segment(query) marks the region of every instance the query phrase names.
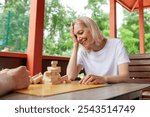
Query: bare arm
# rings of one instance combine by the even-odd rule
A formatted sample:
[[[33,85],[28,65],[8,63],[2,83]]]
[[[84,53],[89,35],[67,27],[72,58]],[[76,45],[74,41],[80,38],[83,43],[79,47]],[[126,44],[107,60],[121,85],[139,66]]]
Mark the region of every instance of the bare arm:
[[[70,28],[70,32],[73,42],[73,47],[72,54],[69,61],[67,68],[67,72],[66,70],[68,77],[69,80],[74,80],[77,76],[81,70],[82,66],[81,65],[77,65],[77,56],[79,45],[79,41],[78,43],[77,38],[74,33],[74,27],[72,23],[71,24]]]
[[[82,84],[94,84],[109,83],[116,83],[123,82],[127,80],[128,80],[129,77],[128,64],[126,63],[122,64],[121,64],[117,67],[119,67],[119,74],[114,76],[98,76],[94,75],[90,74],[92,75],[87,75],[87,76],[79,82]]]
[[[10,91],[13,89],[14,89],[14,86],[15,88],[13,81],[12,83],[12,78],[9,78],[7,74],[8,73],[0,73],[0,96],[1,96]]]
[[[4,70],[0,72],[0,96],[1,96],[13,90],[19,89],[26,88],[29,86],[29,74],[27,70],[26,71],[26,67],[22,66],[14,69],[7,70]]]
[[[82,66],[81,65],[77,65],[77,57],[78,45],[75,45],[74,43],[73,51],[70,59],[67,67],[67,71],[68,79],[70,80],[74,80],[77,76],[81,70],[82,68]]]
[[[113,76],[108,76],[104,77],[106,81],[106,82],[111,83],[117,83],[127,81],[125,80],[129,79],[129,75],[128,64],[126,63],[122,64],[120,64],[119,67],[119,75]]]

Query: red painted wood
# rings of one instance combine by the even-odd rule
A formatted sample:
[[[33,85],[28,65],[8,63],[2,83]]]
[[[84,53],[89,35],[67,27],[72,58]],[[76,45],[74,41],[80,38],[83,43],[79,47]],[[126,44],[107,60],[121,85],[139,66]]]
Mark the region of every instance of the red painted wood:
[[[136,10],[139,9],[139,5],[138,4],[135,5],[135,4],[137,0],[130,0],[130,1],[129,0],[116,0],[116,2],[118,2],[119,4],[122,5],[124,8],[126,8],[127,10],[132,11],[133,7],[134,6],[134,10]],[[143,0],[143,8],[149,8],[150,7],[150,0]],[[134,6],[135,5],[135,6]]]
[[[30,18],[29,25],[29,32],[28,41],[27,58],[27,65],[30,72],[31,76],[38,73],[42,71],[42,51],[43,39],[43,35],[44,19],[44,8],[45,0],[31,0]]]
[[[110,38],[114,38],[117,37],[117,34],[116,31],[117,33],[116,29],[117,31],[116,18],[116,0],[110,0]]]
[[[139,32],[140,46],[140,54],[141,54],[145,53],[144,44],[144,22],[143,9],[143,0],[139,0]]]
[[[60,60],[65,61],[69,61],[70,58],[69,57],[65,57],[55,56],[44,56],[41,58],[49,60],[57,60],[55,61]]]
[[[25,54],[20,53],[16,53],[4,52],[0,52],[0,57],[10,57],[14,58],[12,57],[19,58],[27,58],[27,55]]]
[[[131,11],[132,13],[135,9],[137,5],[139,0],[136,0],[133,6],[132,7]]]

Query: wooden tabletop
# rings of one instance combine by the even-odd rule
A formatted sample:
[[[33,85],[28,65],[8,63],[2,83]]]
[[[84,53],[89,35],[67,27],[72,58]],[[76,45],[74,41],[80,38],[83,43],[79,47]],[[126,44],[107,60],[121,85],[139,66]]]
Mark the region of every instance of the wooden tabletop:
[[[23,94],[17,93],[10,93],[4,96],[0,97],[1,100],[5,99],[8,100],[99,100],[116,99],[134,99],[140,97],[142,90],[148,87],[150,87],[150,84],[145,84],[127,83],[117,83],[119,84],[115,84],[109,85],[111,86],[97,88],[84,90],[72,92],[68,93],[60,94],[52,96],[45,96],[47,97],[39,96],[35,96]]]

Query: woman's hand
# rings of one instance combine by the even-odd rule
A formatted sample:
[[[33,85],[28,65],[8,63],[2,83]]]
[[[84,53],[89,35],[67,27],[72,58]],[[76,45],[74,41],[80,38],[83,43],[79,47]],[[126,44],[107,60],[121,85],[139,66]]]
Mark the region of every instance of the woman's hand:
[[[74,26],[72,22],[70,28],[70,33],[73,40],[74,45],[75,44],[79,44],[77,40],[77,38],[75,34],[74,33]]]
[[[91,74],[92,75],[88,75],[84,77],[84,78],[79,81],[80,84],[92,85],[95,84],[102,84],[107,82],[107,79],[106,81],[105,77],[93,75]]]

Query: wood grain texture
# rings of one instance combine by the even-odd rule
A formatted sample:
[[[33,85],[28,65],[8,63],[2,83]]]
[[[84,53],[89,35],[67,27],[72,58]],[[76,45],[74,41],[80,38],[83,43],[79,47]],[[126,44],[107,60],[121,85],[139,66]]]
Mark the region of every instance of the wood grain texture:
[[[59,94],[70,92],[72,92],[82,90],[88,89],[101,87],[108,86],[108,84],[92,85],[84,85],[80,84],[77,82],[71,82],[73,83],[63,84],[55,85],[45,84],[41,84],[31,85],[27,88],[29,89],[17,90],[16,92],[30,95],[41,96],[49,96]]]
[[[129,74],[131,79],[129,80],[128,81],[128,82],[141,83],[145,83],[150,84],[150,54],[140,54],[136,55],[130,55],[129,58],[130,56],[130,61],[131,61],[129,65]],[[150,99],[150,88],[146,89],[146,90],[144,89],[142,93],[142,97],[140,98],[145,99]]]

